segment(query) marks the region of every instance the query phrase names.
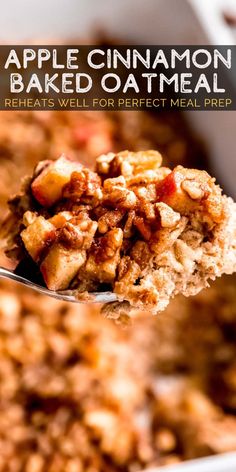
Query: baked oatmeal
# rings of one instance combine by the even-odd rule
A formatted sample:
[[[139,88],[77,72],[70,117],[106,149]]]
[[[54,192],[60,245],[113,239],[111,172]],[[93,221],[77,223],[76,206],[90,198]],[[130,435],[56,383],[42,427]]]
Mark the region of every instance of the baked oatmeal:
[[[118,303],[105,307],[104,311],[117,317],[127,310],[128,306],[149,310],[154,313],[164,310],[173,296],[181,292],[186,296],[196,294],[212,280],[224,273],[233,273],[236,269],[236,205],[231,199],[223,195],[220,188],[207,172],[178,166],[172,170],[162,166],[162,156],[156,151],[141,151],[136,153],[125,151],[116,154],[111,153],[97,157],[95,173],[79,163],[62,156],[54,161],[43,161],[38,164],[32,177],[25,180],[22,192],[10,200],[12,226],[14,232],[9,241],[9,254],[22,259],[28,255],[39,268],[46,286],[53,291],[60,291],[72,288],[80,293],[107,290],[113,291],[117,296]]]

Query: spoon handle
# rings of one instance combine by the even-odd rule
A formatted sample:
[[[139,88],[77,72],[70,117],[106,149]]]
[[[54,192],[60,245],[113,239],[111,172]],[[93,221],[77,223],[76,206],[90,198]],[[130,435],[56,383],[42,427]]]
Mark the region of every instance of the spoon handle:
[[[87,296],[80,294],[75,290],[56,291],[52,291],[40,285],[36,284],[25,278],[3,267],[0,267],[0,278],[10,279],[23,285],[31,288],[34,290],[46,295],[60,300],[67,301],[75,303],[107,303],[112,302],[118,300],[115,294],[111,292],[92,292],[87,294]]]
[[[53,292],[47,289],[47,288],[34,283],[27,279],[15,273],[14,272],[3,267],[0,267],[0,278],[3,278],[10,279],[21,284],[29,287],[42,293],[52,296],[56,297],[57,292]]]

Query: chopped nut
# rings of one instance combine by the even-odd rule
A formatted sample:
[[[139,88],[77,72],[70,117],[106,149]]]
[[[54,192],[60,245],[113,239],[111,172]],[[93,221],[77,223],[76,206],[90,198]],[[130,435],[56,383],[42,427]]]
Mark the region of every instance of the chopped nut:
[[[201,254],[201,252],[200,247],[198,251],[194,250],[190,247],[183,241],[179,239],[177,239],[174,245],[175,252],[177,260],[180,261],[184,268],[188,273],[193,273],[195,265],[196,260],[197,261]],[[199,252],[200,249],[200,254]]]
[[[161,227],[166,228],[171,228],[175,227],[180,220],[181,216],[180,214],[176,212],[170,207],[164,203],[160,202],[155,204],[155,208],[158,212],[160,216],[161,222]]]
[[[137,202],[136,196],[134,192],[125,188],[126,183],[124,177],[120,176],[120,177],[112,179],[106,179],[104,182],[104,203],[115,208],[127,209],[131,209],[135,207]]]
[[[100,259],[101,260],[104,261],[113,257],[118,249],[121,247],[122,241],[122,230],[120,229],[114,229],[110,231],[104,236],[95,240],[94,243],[92,250],[95,255],[98,263]]]
[[[106,232],[110,229],[111,229],[119,224],[119,223],[122,219],[124,215],[125,214],[123,210],[122,210],[114,209],[116,210],[106,211],[98,220],[98,229],[101,234],[107,233]]]
[[[151,222],[151,221],[156,219],[155,204],[153,204],[147,201],[144,201],[142,207],[142,213],[144,213],[147,221]]]
[[[84,169],[80,172],[73,172],[71,176],[70,181],[63,189],[63,196],[65,199],[69,199],[74,202],[92,202],[93,205],[95,205],[102,199],[101,180],[99,176],[95,173],[87,169]]]
[[[67,221],[64,225],[60,230],[58,234],[58,241],[64,244],[67,248],[80,249],[89,249],[92,243],[98,224],[96,221],[92,221],[87,215],[86,213],[81,212],[79,215]]]
[[[133,224],[135,216],[135,210],[131,210],[130,212],[129,210],[128,216],[123,229],[123,234],[124,238],[130,238],[132,236],[133,230]]]
[[[107,153],[109,154],[104,154],[100,156],[96,159],[96,171],[102,176],[107,175],[109,174],[110,164],[113,159],[115,156],[115,154],[113,153]]]
[[[191,198],[194,200],[202,200],[205,194],[204,190],[201,188],[201,184],[199,182],[192,180],[184,180],[181,185],[183,189],[189,196]]]

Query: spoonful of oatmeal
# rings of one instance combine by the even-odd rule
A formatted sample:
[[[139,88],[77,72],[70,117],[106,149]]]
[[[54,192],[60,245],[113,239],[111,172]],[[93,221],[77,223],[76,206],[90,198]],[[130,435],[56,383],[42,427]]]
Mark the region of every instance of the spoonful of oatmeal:
[[[9,200],[10,213],[8,220],[8,240],[7,255],[21,264],[21,274],[0,269],[0,276],[13,278],[49,295],[73,301],[114,302],[104,307],[107,314],[117,311],[121,306],[145,309],[153,313],[164,310],[172,297],[179,293],[187,296],[196,294],[212,280],[224,273],[233,273],[236,269],[236,205],[231,198],[225,196],[208,172],[176,166],[173,170],[162,166],[162,157],[157,151],[141,151],[136,153],[125,151],[117,154],[110,153],[97,158],[95,172],[63,156],[54,161],[43,161],[38,164],[32,176],[24,180],[21,192]],[[24,275],[24,262],[28,259],[32,264],[31,276]],[[40,282],[36,284],[32,282],[37,272]]]

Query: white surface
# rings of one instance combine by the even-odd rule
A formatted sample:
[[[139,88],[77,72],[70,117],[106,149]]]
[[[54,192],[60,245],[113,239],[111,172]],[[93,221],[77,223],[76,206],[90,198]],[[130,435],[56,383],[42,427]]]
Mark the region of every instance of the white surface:
[[[146,472],[207,472],[236,472],[236,453],[229,453],[191,461],[187,461],[181,464],[170,466],[163,467],[156,469],[147,469]]]
[[[236,0],[190,0],[191,3],[198,17],[200,22],[203,27],[207,32],[208,38],[210,43],[215,44],[227,45],[232,44],[233,40],[231,30],[223,19],[223,13],[227,11],[227,12],[236,13]]]
[[[58,38],[65,39],[87,35],[90,29],[104,27],[111,34],[121,36],[140,43],[160,41],[164,44],[205,44],[208,40],[220,44],[228,44],[232,42],[230,30],[222,20],[222,5],[231,5],[231,11],[236,0],[104,0],[8,0],[1,3],[0,30],[0,41],[5,41],[9,43],[32,40],[32,38]],[[204,26],[201,30],[200,23]]]
[[[98,0],[54,0],[9,0],[1,4],[0,31],[0,41],[11,43],[22,41],[28,41],[34,38],[54,38],[58,36],[62,39],[67,39],[71,37],[82,37],[95,28],[105,28],[110,34],[125,37],[130,40],[137,41],[141,44],[160,40],[165,44],[172,44],[177,37],[180,43],[186,42],[194,44],[197,40],[198,30],[193,23],[194,15],[186,0]],[[174,19],[174,28],[169,28],[167,24]],[[183,24],[182,14],[186,18]]]

